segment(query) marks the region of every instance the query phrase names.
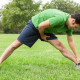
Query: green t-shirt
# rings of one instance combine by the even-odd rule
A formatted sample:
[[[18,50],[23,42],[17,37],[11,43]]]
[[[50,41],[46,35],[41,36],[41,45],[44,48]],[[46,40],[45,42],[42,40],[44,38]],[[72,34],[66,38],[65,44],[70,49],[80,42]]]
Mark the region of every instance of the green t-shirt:
[[[56,9],[49,9],[45,10],[38,14],[32,17],[32,22],[37,30],[38,29],[39,24],[44,21],[49,19],[50,25],[50,27],[45,29],[44,32],[45,33],[60,33],[65,32],[70,36],[72,36],[72,33],[73,29],[68,29],[67,24],[66,26],[66,21],[67,21],[70,15],[69,14]]]

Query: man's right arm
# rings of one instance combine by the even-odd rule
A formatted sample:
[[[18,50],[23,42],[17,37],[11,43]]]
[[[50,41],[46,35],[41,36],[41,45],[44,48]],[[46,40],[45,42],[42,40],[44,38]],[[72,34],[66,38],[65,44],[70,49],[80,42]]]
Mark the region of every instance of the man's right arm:
[[[46,38],[50,36],[48,36],[44,35],[44,31],[45,29],[50,27],[50,25],[49,20],[47,20],[45,21],[40,23],[38,27],[40,35],[43,40],[47,41]]]

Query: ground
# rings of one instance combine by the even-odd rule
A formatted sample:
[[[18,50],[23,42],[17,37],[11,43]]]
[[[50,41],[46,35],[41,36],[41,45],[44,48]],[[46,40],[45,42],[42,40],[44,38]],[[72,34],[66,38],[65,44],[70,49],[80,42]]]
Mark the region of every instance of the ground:
[[[32,48],[28,48],[27,46],[23,45],[13,52],[13,54],[3,62],[0,66],[0,80],[80,80],[80,69],[76,69],[75,64],[71,61],[63,56],[60,52],[51,45],[48,43],[38,40],[33,46]],[[18,34],[0,34],[0,56],[6,48],[18,37]],[[76,46],[79,56],[80,56],[80,35],[73,35]],[[69,47],[67,42],[66,35],[57,35],[58,39],[71,51]]]

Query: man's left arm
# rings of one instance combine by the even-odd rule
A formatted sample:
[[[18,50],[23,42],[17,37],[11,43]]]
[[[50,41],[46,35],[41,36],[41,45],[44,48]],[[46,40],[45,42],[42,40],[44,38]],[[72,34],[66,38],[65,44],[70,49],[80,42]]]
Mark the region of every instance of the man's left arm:
[[[68,43],[75,56],[78,61],[79,59],[79,58],[75,45],[74,41],[72,36],[68,36],[67,34],[67,37]]]

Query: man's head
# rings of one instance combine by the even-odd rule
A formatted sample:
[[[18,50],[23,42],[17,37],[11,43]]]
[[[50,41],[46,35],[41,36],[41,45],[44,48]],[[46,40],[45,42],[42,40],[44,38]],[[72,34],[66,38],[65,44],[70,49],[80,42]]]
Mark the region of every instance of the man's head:
[[[70,16],[67,21],[66,23],[69,29],[73,28],[74,30],[80,26],[80,14],[74,14],[70,15]]]

